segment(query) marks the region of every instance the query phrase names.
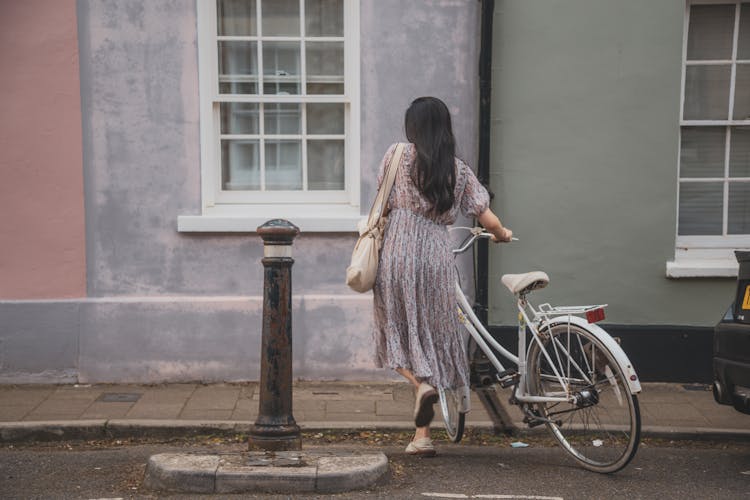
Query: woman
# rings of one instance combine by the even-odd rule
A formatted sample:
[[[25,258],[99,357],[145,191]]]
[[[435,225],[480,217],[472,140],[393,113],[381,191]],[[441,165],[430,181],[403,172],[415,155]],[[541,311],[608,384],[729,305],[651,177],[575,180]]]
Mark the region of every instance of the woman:
[[[476,218],[492,235],[495,242],[511,240],[512,232],[506,228],[489,208],[489,195],[469,167],[455,156],[455,144],[449,110],[441,100],[433,97],[421,97],[412,102],[405,115],[405,132],[410,143],[405,147],[393,188],[388,199],[390,209],[374,291],[374,309],[376,353],[376,366],[393,368],[413,384],[416,390],[415,421],[416,431],[413,439],[406,449],[407,454],[431,456],[436,453],[430,437],[429,425],[434,415],[433,406],[438,400],[436,387],[468,388],[468,369],[459,331],[454,291],[456,273],[447,226],[454,223],[459,213]],[[384,171],[394,153],[395,143],[388,150],[381,164],[378,182],[382,182]]]

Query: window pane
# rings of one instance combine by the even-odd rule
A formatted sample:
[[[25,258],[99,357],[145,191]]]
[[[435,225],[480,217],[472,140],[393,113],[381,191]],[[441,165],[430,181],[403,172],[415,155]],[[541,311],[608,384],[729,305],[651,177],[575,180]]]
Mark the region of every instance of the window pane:
[[[750,3],[744,3],[741,5],[740,24],[739,29],[738,52],[737,57],[740,59],[750,60]]]
[[[259,142],[256,140],[221,140],[222,186],[222,190],[260,190],[259,150]]]
[[[308,186],[310,190],[344,190],[344,140],[308,140]]]
[[[750,234],[750,183],[738,182],[734,182],[729,184],[728,221],[728,234]]]
[[[750,127],[734,127],[731,129],[730,146],[729,172],[730,177],[750,177]]]
[[[255,0],[217,0],[217,31],[220,36],[254,36],[257,34],[256,21],[256,5]]]
[[[314,104],[312,103],[307,105],[307,134],[345,134],[344,111],[344,104]]]
[[[679,212],[678,235],[722,235],[723,195],[723,182],[681,182],[680,186],[679,199]]]
[[[343,0],[306,0],[305,6],[306,28],[306,36],[310,37],[327,36],[344,36],[344,17]]]
[[[683,117],[687,120],[728,119],[728,108],[730,77],[730,65],[710,66],[686,66],[685,95]]]
[[[688,32],[687,60],[708,60],[731,59],[733,40],[735,5],[692,5],[690,11],[690,18]]]
[[[308,82],[306,86],[308,95],[344,95],[344,83],[311,83],[308,77]]]
[[[734,108],[733,118],[736,120],[750,120],[750,64],[737,64],[736,69]]]
[[[259,110],[257,104],[241,103],[220,103],[221,134],[259,134]]]
[[[306,60],[308,80],[307,90],[308,94],[344,94],[344,46],[342,42],[308,42],[306,48]]]
[[[301,134],[301,105],[297,104],[266,104],[264,108],[264,120],[265,134]]]
[[[300,141],[280,140],[265,140],[265,178],[267,190],[298,190],[302,189],[301,148]]]
[[[300,36],[300,23],[299,0],[263,0],[261,5],[262,25],[262,36]]]
[[[264,90],[264,94],[300,94],[300,47],[298,42],[263,42]]]
[[[219,41],[218,45],[219,73],[219,92],[223,94],[257,94],[257,43],[244,41]]]
[[[680,178],[708,177],[724,177],[724,170],[726,139],[726,127],[683,127],[681,131]]]

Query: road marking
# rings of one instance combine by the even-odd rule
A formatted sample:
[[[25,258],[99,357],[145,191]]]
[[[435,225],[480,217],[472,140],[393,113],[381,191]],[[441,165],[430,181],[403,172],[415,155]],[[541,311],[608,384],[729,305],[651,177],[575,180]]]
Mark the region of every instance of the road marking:
[[[532,495],[490,495],[474,495],[470,498],[500,499],[507,499],[540,500],[564,500],[563,497],[538,496]]]
[[[486,494],[468,495],[460,493],[448,493],[424,492],[420,495],[435,498],[466,498],[489,499],[523,500],[564,500],[563,497],[527,495],[499,494]]]

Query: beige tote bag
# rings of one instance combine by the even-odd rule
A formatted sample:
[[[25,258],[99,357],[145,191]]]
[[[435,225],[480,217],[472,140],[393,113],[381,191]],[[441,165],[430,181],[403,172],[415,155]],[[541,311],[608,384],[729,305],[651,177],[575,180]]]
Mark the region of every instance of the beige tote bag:
[[[361,220],[358,227],[360,235],[353,251],[351,262],[346,271],[346,283],[353,290],[362,293],[367,292],[373,288],[378,270],[379,254],[383,239],[383,232],[387,219],[383,213],[387,206],[387,201],[393,186],[398,168],[402,157],[405,143],[398,143],[387,169],[382,183],[371,208],[368,218]]]

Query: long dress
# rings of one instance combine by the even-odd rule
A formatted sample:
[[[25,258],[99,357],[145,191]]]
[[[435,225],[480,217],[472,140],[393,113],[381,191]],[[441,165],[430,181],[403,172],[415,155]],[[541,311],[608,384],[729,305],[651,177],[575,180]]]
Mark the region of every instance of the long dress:
[[[376,349],[375,364],[380,367],[409,369],[419,381],[424,381],[437,388],[466,388],[468,384],[468,368],[456,310],[455,285],[457,274],[447,227],[455,222],[459,211],[468,216],[477,217],[489,206],[489,195],[468,166],[456,158],[455,202],[451,209],[437,217],[431,214],[431,204],[421,194],[412,180],[412,173],[415,168],[415,147],[411,143],[405,147],[393,188],[388,199],[390,207],[374,290],[374,341]],[[390,161],[395,149],[394,143],[388,150],[380,165],[378,183],[382,182],[385,167]]]

